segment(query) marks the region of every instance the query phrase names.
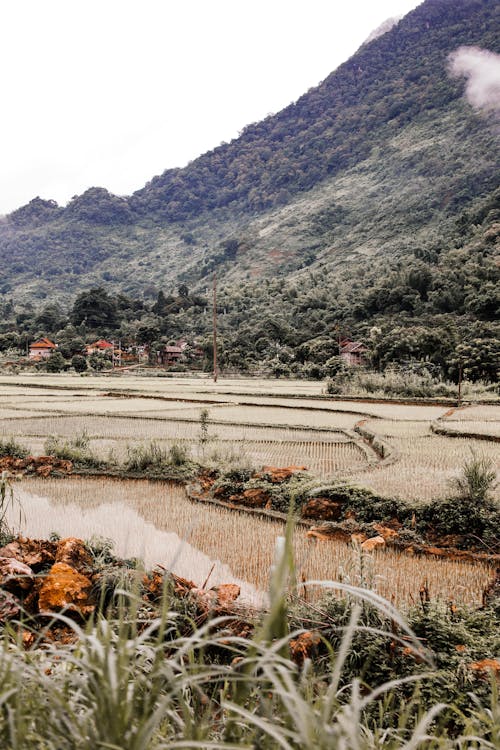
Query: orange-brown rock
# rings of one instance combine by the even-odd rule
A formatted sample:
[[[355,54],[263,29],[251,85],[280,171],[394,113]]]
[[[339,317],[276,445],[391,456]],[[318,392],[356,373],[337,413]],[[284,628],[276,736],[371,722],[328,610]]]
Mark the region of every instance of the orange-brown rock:
[[[16,593],[20,590],[25,591],[30,589],[33,584],[33,570],[27,565],[14,558],[4,557],[0,557],[0,586],[8,591]]]
[[[171,573],[167,573],[163,567],[159,566],[158,568],[144,575],[142,579],[142,584],[145,591],[145,598],[154,601],[160,599],[165,592],[166,586],[173,585],[174,593],[180,596],[185,596],[196,586],[193,582]]]
[[[251,507],[265,507],[270,499],[269,494],[264,490],[260,488],[252,488],[244,491],[241,496],[236,496],[234,499],[244,505]]]
[[[155,600],[161,597],[165,589],[165,575],[164,571],[154,570],[143,576],[142,583],[146,593],[146,597],[144,598]]]
[[[361,544],[361,549],[366,552],[370,552],[376,549],[385,547],[386,543],[385,544],[385,539],[381,536],[377,536],[368,539]]]
[[[195,587],[190,590],[190,595],[195,598],[197,604],[203,612],[211,611],[215,614],[221,614],[230,611],[233,604],[240,594],[240,587],[236,584],[222,584],[208,590]]]
[[[54,562],[57,547],[56,543],[43,540],[27,539],[20,537],[0,549],[0,557],[13,558],[27,565],[36,571],[41,567]]]
[[[479,676],[487,679],[491,673],[498,679],[500,678],[500,662],[498,659],[490,658],[485,658],[485,659],[469,664],[470,669],[471,669],[478,673]]]
[[[74,537],[69,537],[58,541],[57,546],[55,560],[56,563],[65,563],[80,572],[85,572],[92,564],[92,557],[82,540]]]
[[[302,665],[306,658],[311,658],[315,651],[321,640],[320,634],[316,631],[307,631],[302,633],[295,639],[290,640],[290,650],[292,658],[297,664]]]
[[[297,473],[307,471],[307,467],[305,466],[291,465],[286,467],[264,466],[263,465],[261,473],[254,474],[256,478],[265,478],[274,483],[280,483],[285,481]]]
[[[240,587],[236,584],[222,584],[213,588],[212,591],[215,591],[217,595],[217,606],[223,609],[230,608],[233,603],[240,595]]]
[[[71,473],[73,466],[72,462],[67,460],[57,458],[53,456],[29,456],[26,458],[18,458],[10,456],[5,456],[0,458],[0,470],[9,470],[25,474],[35,473],[43,477],[49,476],[54,470],[60,473],[66,474]]]
[[[38,600],[39,610],[41,614],[58,612],[62,610],[68,610],[77,612],[82,615],[87,615],[93,612],[95,607],[91,599],[91,581],[66,563],[58,562],[53,565],[40,588]]]
[[[172,574],[172,578],[174,583],[174,591],[176,594],[183,595],[187,594],[191,589],[195,588],[195,583],[189,580],[179,576]]]
[[[316,539],[320,541],[337,540],[346,542],[349,540],[350,536],[349,532],[339,528],[334,528],[327,526],[316,526],[318,527],[313,527],[307,531],[307,537]]]
[[[309,499],[302,509],[302,517],[310,519],[339,520],[341,513],[341,503],[333,501],[325,497],[314,497]]]
[[[22,645],[25,650],[29,650],[35,642],[36,638],[35,633],[31,632],[32,631],[23,630],[21,634],[21,639]]]
[[[378,532],[378,535],[382,536],[386,541],[394,538],[398,536],[397,531],[390,527],[375,523],[373,525],[373,529]]]

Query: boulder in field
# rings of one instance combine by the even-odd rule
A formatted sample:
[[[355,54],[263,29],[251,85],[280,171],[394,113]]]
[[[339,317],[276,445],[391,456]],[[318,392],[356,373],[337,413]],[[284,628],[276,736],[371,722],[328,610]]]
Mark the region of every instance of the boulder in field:
[[[27,565],[12,557],[0,557],[0,586],[4,589],[13,593],[29,590],[33,584],[33,570]]]
[[[82,540],[74,537],[69,537],[58,541],[55,558],[55,563],[65,563],[80,572],[84,572],[92,566],[92,557],[85,544]]]
[[[337,520],[341,517],[342,508],[341,503],[329,499],[325,497],[314,497],[309,499],[302,509],[302,517],[309,519]]]
[[[84,616],[91,614],[96,609],[91,597],[92,583],[89,579],[67,564],[59,561],[53,565],[45,579],[39,591],[38,603],[40,614],[54,613],[66,610],[74,611]]]
[[[0,549],[0,557],[13,558],[27,565],[35,571],[37,571],[42,567],[55,562],[57,544],[46,540],[27,539],[20,536],[15,540]]]
[[[377,536],[370,538],[365,541],[361,544],[361,549],[366,552],[372,552],[373,550],[385,547],[386,545],[385,539],[381,536]]]

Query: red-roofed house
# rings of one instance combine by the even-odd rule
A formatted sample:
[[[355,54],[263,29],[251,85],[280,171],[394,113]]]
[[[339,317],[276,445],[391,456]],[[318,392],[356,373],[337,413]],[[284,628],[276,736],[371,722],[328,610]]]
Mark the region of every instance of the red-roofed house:
[[[47,338],[44,337],[30,345],[29,350],[29,358],[35,360],[49,357],[57,348],[57,345],[55,344]]]
[[[88,356],[95,353],[113,353],[114,348],[114,344],[102,339],[86,346],[86,352]]]
[[[361,366],[367,363],[366,357],[368,350],[363,343],[358,341],[354,342],[345,339],[340,342],[340,358],[349,366]]]

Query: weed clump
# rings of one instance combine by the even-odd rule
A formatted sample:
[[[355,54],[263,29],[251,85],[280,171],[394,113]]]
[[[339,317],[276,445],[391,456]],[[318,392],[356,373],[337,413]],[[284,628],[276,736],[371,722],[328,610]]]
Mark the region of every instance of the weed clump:
[[[29,451],[22,445],[12,437],[5,439],[0,439],[0,457],[4,457],[25,458],[29,455]]]
[[[70,461],[75,465],[84,468],[102,468],[106,463],[97,457],[92,451],[90,445],[90,438],[84,430],[72,438],[64,440],[58,436],[49,435],[44,444],[44,449],[47,455],[55,456],[57,458]]]

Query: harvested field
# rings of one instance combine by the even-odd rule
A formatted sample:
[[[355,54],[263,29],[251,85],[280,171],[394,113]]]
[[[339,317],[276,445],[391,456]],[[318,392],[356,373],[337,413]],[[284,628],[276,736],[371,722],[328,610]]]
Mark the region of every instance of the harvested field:
[[[450,480],[458,475],[465,461],[470,460],[472,452],[490,459],[496,467],[500,479],[499,451],[497,445],[468,438],[451,438],[434,434],[429,429],[421,432],[414,432],[408,436],[404,434],[390,435],[390,443],[398,452],[396,462],[390,465],[380,465],[372,468],[366,473],[355,475],[353,479],[381,494],[413,500],[430,500],[434,498],[444,497],[450,493]],[[367,425],[378,434],[387,435],[387,429],[379,433],[380,423],[374,420]],[[500,498],[498,486],[495,493]]]
[[[306,465],[319,476],[351,479],[380,493],[414,500],[426,500],[449,493],[448,480],[457,475],[472,449],[482,456],[491,458],[499,470],[498,445],[485,441],[436,435],[430,430],[432,422],[480,434],[498,434],[500,406],[479,405],[452,410],[442,406],[423,406],[321,398],[322,383],[221,378],[216,385],[208,378],[169,378],[120,375],[81,378],[76,376],[23,375],[0,377],[0,414],[3,435],[17,437],[33,451],[43,449],[43,440],[49,435],[71,438],[85,430],[96,453],[104,459],[111,449],[119,460],[126,455],[127,445],[154,440],[167,447],[174,442],[186,444],[192,456],[200,455],[200,412],[205,407],[209,410],[208,441],[202,452],[222,465],[228,460],[258,467],[263,463]],[[384,439],[393,450],[389,463],[380,460],[371,447],[352,437],[353,427],[362,420],[372,433]]]

